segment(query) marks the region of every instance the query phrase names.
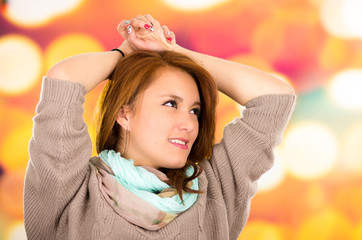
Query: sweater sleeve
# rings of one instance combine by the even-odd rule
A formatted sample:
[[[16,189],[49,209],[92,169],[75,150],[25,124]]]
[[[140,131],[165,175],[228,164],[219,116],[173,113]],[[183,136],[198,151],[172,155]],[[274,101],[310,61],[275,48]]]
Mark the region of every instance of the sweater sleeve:
[[[51,79],[44,76],[40,99],[36,109],[36,115],[33,119],[33,135],[30,141],[29,148],[30,159],[26,172],[24,192],[24,219],[26,231],[29,239],[33,239],[36,236],[54,236],[61,216],[81,185],[87,175],[88,167],[88,162],[91,156],[92,150],[91,142],[87,127],[83,118],[83,106],[86,89],[82,84],[59,80]]]
[[[241,221],[246,221],[247,216],[242,216],[249,213],[249,204],[251,197],[255,195],[257,187],[256,182],[260,176],[272,167],[274,158],[274,149],[282,140],[283,133],[291,116],[296,100],[296,96],[291,94],[271,94],[257,97],[249,101],[246,105],[241,118],[237,118],[227,125],[224,130],[223,138],[220,143],[214,146],[212,159],[210,160],[210,164],[217,180],[219,182],[228,214],[229,227],[231,231],[242,226]]]

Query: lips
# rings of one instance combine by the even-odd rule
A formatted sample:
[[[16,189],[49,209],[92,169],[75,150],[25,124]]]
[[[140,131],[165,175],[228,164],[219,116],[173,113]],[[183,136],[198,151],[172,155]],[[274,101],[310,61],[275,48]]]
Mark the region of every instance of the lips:
[[[188,144],[189,140],[181,138],[175,138],[167,140],[176,147],[183,149],[188,149],[187,142]]]

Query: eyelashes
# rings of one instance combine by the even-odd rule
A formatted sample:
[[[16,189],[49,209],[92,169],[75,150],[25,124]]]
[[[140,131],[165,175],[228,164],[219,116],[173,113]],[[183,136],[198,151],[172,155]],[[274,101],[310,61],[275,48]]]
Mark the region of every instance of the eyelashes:
[[[171,100],[167,100],[164,104],[163,102],[163,105],[166,106],[172,107],[177,109],[177,102],[175,100],[169,99]],[[190,110],[190,112],[198,117],[200,116],[201,109],[199,108],[192,108],[194,109]]]
[[[177,104],[175,100],[170,100],[166,101],[163,105],[177,108]]]

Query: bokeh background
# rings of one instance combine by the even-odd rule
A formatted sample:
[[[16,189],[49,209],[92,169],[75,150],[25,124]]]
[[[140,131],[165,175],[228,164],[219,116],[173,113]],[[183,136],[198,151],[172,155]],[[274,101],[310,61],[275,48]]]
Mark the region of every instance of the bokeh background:
[[[307,239],[362,240],[362,0],[212,0],[208,1],[180,0],[129,1],[121,0],[98,1],[94,0],[31,1],[21,0],[1,1],[0,34],[0,239],[26,239],[23,221],[23,183],[28,157],[28,145],[32,132],[32,120],[39,97],[42,77],[54,63],[69,56],[84,52],[105,51],[119,46],[122,40],[115,29],[121,20],[148,13],[175,32],[178,44],[190,49],[253,66],[276,75],[292,84],[298,96],[296,108],[284,135],[284,141],[276,150],[276,164],[260,181],[260,188],[252,202],[249,220],[239,238],[250,240],[266,240]],[[217,142],[222,136],[223,126],[239,114],[241,108],[224,95],[220,95],[217,116]],[[102,87],[101,85],[87,95],[84,116],[87,123],[91,124],[95,103]]]

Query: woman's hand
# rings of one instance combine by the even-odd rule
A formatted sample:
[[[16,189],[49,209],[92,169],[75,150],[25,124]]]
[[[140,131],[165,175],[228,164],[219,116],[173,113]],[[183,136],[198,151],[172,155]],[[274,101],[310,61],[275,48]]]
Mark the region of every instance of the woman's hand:
[[[161,51],[166,50],[174,50],[176,45],[174,33],[168,30],[166,26],[161,27],[158,21],[153,19],[152,16],[148,14],[144,16],[140,15],[135,18],[131,19],[130,21],[126,20],[121,21],[121,22],[117,28],[118,31],[125,40],[121,46],[122,49],[126,51],[126,54],[134,51],[141,50]]]

